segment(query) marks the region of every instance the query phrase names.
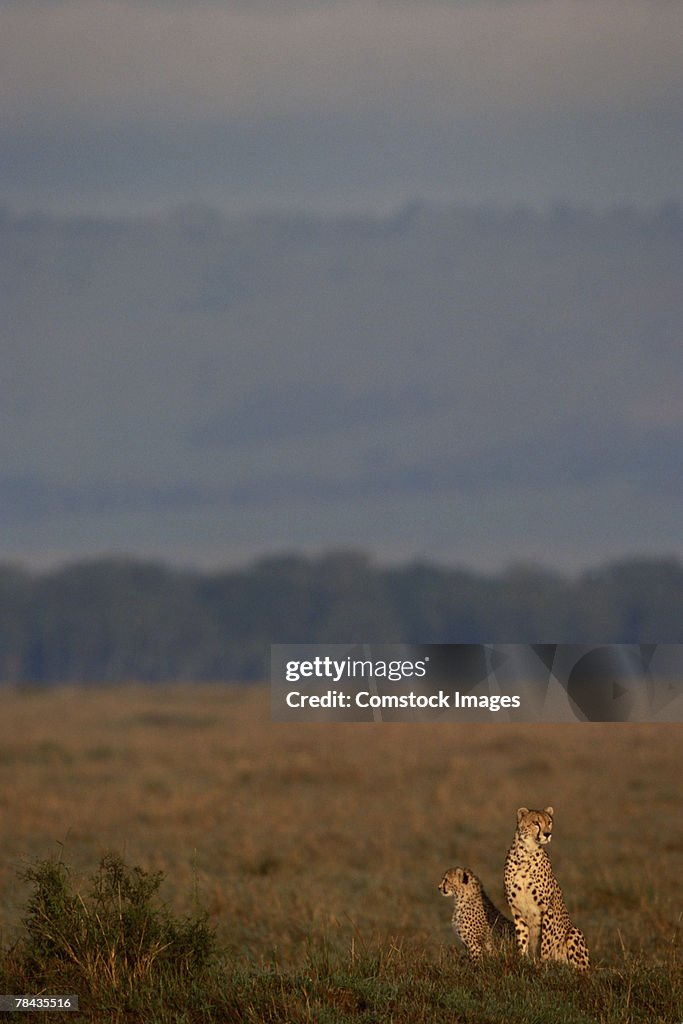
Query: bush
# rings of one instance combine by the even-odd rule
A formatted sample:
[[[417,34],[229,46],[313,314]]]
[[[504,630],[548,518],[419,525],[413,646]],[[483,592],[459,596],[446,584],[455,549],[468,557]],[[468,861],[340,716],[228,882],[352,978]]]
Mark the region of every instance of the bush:
[[[23,921],[25,931],[19,946],[25,979],[34,985],[70,985],[74,991],[93,993],[108,991],[120,997],[132,994],[146,985],[158,984],[161,977],[187,983],[197,979],[215,956],[215,938],[204,911],[183,919],[176,918],[158,896],[164,875],[160,872],[149,873],[138,867],[129,868],[120,856],[109,852],[102,859],[85,896],[74,890],[69,869],[61,860],[52,858],[40,861],[23,872],[22,877],[33,886]]]

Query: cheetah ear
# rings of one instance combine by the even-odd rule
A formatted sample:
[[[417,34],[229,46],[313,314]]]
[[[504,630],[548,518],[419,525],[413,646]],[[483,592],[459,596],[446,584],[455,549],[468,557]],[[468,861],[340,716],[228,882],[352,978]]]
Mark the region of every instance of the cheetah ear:
[[[552,806],[548,806],[544,809],[544,813],[548,814],[549,816],[553,817],[554,814],[554,810]]]
[[[523,816],[529,813],[529,809],[526,807],[520,807],[517,811],[517,823],[519,824]]]
[[[466,869],[462,869],[462,883],[466,885],[469,881],[469,877],[468,873]]]

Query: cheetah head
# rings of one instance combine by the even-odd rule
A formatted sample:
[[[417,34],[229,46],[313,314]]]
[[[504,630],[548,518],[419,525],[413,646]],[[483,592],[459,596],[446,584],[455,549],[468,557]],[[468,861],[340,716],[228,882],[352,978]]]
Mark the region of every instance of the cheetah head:
[[[444,896],[456,896],[464,891],[465,886],[475,888],[480,884],[478,878],[468,868],[456,867],[446,871],[438,887]]]
[[[552,806],[548,806],[542,811],[529,809],[521,806],[517,811],[517,833],[523,841],[524,845],[531,849],[544,846],[550,843],[552,837],[553,819],[554,810]]]

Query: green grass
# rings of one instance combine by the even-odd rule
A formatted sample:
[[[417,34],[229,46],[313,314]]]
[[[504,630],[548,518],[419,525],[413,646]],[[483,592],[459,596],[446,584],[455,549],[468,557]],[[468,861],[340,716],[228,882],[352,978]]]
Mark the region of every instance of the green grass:
[[[625,1024],[673,1022],[681,1002],[680,984],[676,992],[674,964],[665,978],[660,969],[649,969],[644,965],[631,965],[629,969],[596,971],[582,978],[565,966],[494,960],[478,967],[443,950],[435,958],[419,950],[389,946],[338,962],[315,956],[296,973],[250,974],[242,977],[242,1018],[246,1021],[315,1021],[330,1024],[347,1021],[441,1024],[489,1024],[493,1021],[504,1021],[508,1024],[588,1024],[595,1021]]]
[[[511,1024],[676,1024],[683,1004],[680,967],[673,947],[667,964],[652,964],[626,957],[619,967],[598,967],[581,976],[564,965],[531,963],[512,954],[476,965],[447,946],[424,948],[397,940],[357,941],[343,954],[312,934],[308,955],[297,967],[279,965],[276,952],[266,963],[232,957],[219,950],[205,913],[197,903],[194,915],[178,919],[160,897],[163,875],[128,866],[119,855],[105,854],[83,894],[74,887],[70,869],[62,860],[51,858],[34,863],[22,873],[30,888],[19,938],[0,958],[0,990],[9,994],[79,994],[80,1013],[43,1013],[41,1020],[136,1022],[151,1024],[194,1022],[311,1022],[333,1024],[356,1021],[365,1024],[490,1024],[495,1020]],[[25,1015],[9,1013],[7,1019],[26,1020]]]

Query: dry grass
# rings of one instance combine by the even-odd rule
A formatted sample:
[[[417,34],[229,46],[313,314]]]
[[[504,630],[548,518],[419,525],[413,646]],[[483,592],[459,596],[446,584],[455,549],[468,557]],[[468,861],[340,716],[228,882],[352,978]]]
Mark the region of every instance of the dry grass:
[[[294,963],[322,936],[335,948],[374,938],[407,939],[425,946],[449,943],[449,905],[435,889],[445,867],[467,863],[482,876],[493,898],[502,905],[502,862],[513,831],[515,807],[555,805],[557,827],[551,855],[572,914],[587,935],[597,964],[622,961],[624,950],[656,960],[667,955],[680,927],[682,834],[680,806],[681,726],[638,725],[283,725],[270,723],[267,693],[257,690],[188,687],[184,689],[65,690],[4,695],[0,732],[0,795],[4,837],[0,873],[0,922],[6,941],[17,927],[23,894],[16,869],[63,846],[65,858],[75,870],[90,873],[104,851],[121,850],[129,862],[164,872],[180,904],[197,885],[222,942],[237,954]]]

